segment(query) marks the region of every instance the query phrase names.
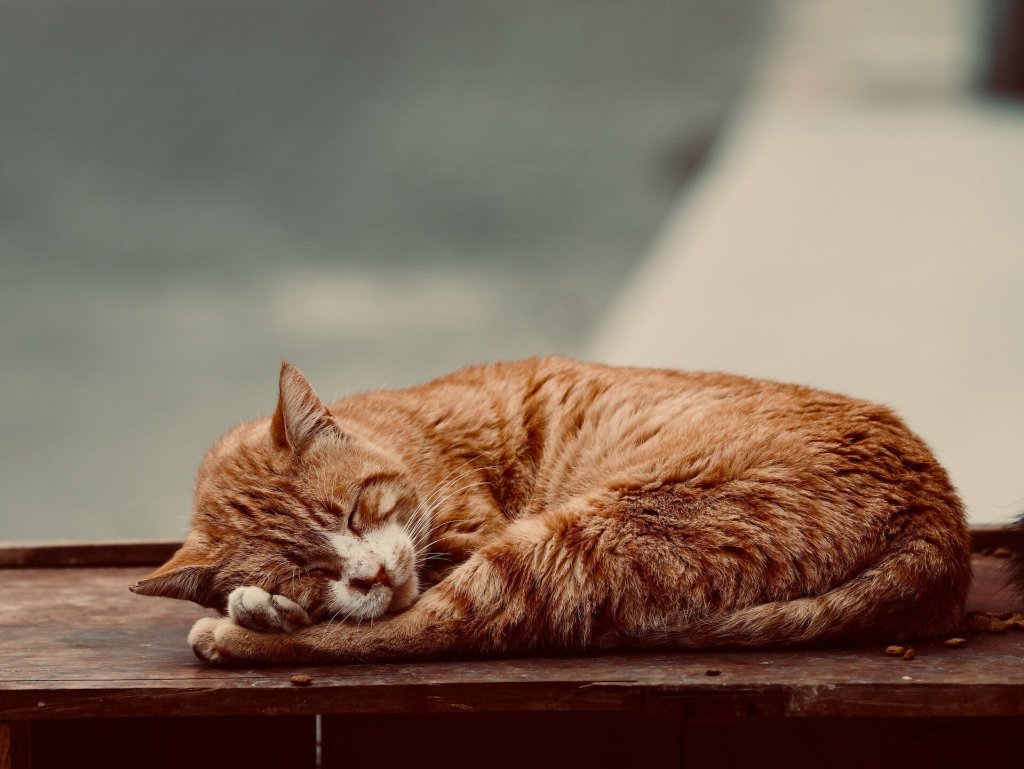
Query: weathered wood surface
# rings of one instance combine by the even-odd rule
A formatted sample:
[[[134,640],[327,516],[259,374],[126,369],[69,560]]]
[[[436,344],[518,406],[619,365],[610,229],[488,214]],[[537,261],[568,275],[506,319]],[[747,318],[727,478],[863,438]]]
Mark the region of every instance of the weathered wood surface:
[[[971,636],[967,649],[949,650],[939,640],[917,646],[917,659],[911,662],[885,657],[880,648],[755,652],[674,653],[397,664],[332,666],[309,669],[314,685],[301,688],[289,684],[294,667],[220,671],[195,661],[184,641],[190,625],[205,611],[188,603],[132,596],[126,587],[146,572],[140,568],[84,568],[80,569],[16,569],[0,572],[0,720],[141,716],[533,711],[625,711],[668,720],[691,718],[733,719],[754,716],[833,717],[918,716],[1024,716],[1024,632]],[[975,608],[996,611],[1017,608],[1020,602],[1003,584],[1003,560],[976,555],[977,576],[970,604]]]
[[[127,541],[100,542],[0,542],[0,569],[13,568],[32,568],[130,566],[157,565],[167,560],[180,546],[181,542],[177,540]]]
[[[321,769],[345,769],[382,764],[392,767],[414,766],[418,769],[559,769],[582,767],[589,769],[620,769],[624,767],[681,767],[680,725],[617,712],[555,713],[504,713],[419,714],[409,715],[388,714],[323,716]],[[715,766],[711,764],[692,764],[696,766]],[[388,746],[384,755],[381,746]]]
[[[32,769],[232,769],[237,766],[246,769],[312,769],[316,766],[317,732],[315,716],[290,716],[277,718],[243,717],[191,718],[123,718],[39,721],[32,722]]]
[[[1024,553],[1024,526],[985,525],[971,527],[971,548],[973,552],[986,552],[1000,547]]]
[[[31,726],[29,722],[0,722],[0,769],[29,769],[33,766],[31,745],[32,746],[30,730]]]

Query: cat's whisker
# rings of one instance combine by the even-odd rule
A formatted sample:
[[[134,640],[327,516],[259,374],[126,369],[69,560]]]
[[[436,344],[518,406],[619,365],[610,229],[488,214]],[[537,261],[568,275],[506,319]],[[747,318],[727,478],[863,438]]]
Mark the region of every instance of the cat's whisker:
[[[432,540],[431,545],[435,544],[447,538],[459,536],[466,536],[466,532],[448,532],[440,535]]]
[[[435,543],[443,539],[445,535],[435,538],[434,533],[442,527],[471,522],[469,519],[453,519],[448,521],[444,521],[431,528],[427,535],[427,542],[425,546],[427,548],[433,547]],[[464,533],[462,532],[449,532],[449,534]]]
[[[461,474],[457,477],[437,487],[431,492],[427,496],[425,500],[426,504],[434,504],[437,497],[445,492],[460,480],[465,477],[474,473],[499,469],[498,465],[492,465],[479,468],[473,468]]]
[[[430,560],[442,560],[450,557],[450,554],[446,553],[429,553],[421,559],[417,561],[417,569],[421,568],[427,564]]]
[[[464,493],[467,489],[490,484],[490,480],[484,479],[482,480],[475,480],[462,486],[447,485],[430,503],[432,513],[436,515],[444,503],[459,495]],[[458,479],[461,480],[462,476]]]
[[[410,533],[410,538],[417,546],[425,539],[430,540],[431,534],[439,527],[465,522],[463,519],[443,521],[433,525],[424,533],[422,528],[431,524],[441,506],[450,499],[470,489],[484,485],[489,485],[489,481],[475,481],[458,488],[449,490],[443,496],[432,499],[426,514],[421,514],[420,518],[416,523],[415,533]],[[470,473],[466,472],[460,475],[446,486],[450,489],[452,483],[456,482]],[[497,466],[491,466],[483,469],[493,469]]]
[[[435,486],[435,488],[443,483],[467,466],[481,458],[484,455],[481,453],[465,461],[452,470],[447,473],[439,480]]]
[[[253,569],[249,571],[241,578],[239,586],[247,586],[256,584],[252,581],[257,573],[265,567],[258,566]]]
[[[437,556],[444,555],[448,554],[441,551],[426,551],[422,554],[424,558],[425,557]]]
[[[445,526],[449,526],[469,522],[469,519],[448,519],[450,520],[443,521],[437,524],[430,529],[426,534],[431,534],[435,531]]]
[[[342,610],[340,609],[331,616],[325,625],[323,633],[321,635],[320,639],[314,647],[313,651],[315,651],[323,644],[327,637],[330,625]]]
[[[326,638],[328,634],[330,625],[344,609],[338,609],[327,622],[320,640],[314,650],[320,646]],[[357,607],[353,607],[338,623],[342,624],[352,617],[355,612]]]
[[[284,571],[287,567],[276,567],[271,570],[268,575],[264,578],[264,582],[267,586],[267,591],[272,592],[276,586],[278,578]]]
[[[456,478],[449,480],[454,475],[470,464],[479,459],[484,455],[480,454],[464,462],[456,468],[448,473],[436,484],[431,492],[424,498],[429,501],[430,497],[439,490],[451,485],[467,475],[488,470],[498,469],[496,465],[486,466],[479,468],[474,467],[464,472]]]
[[[438,507],[445,502],[454,497],[465,492],[470,489],[481,486],[490,485],[490,481],[478,481],[464,486],[450,492],[438,501]]]
[[[402,526],[410,538],[414,540],[421,536],[426,527],[430,525],[432,519],[427,514],[429,511],[421,509],[419,518],[411,522],[406,521],[402,522]]]
[[[260,570],[261,566],[256,566],[245,573],[240,579],[242,585],[246,585],[251,584],[247,581],[250,580],[255,573]]]

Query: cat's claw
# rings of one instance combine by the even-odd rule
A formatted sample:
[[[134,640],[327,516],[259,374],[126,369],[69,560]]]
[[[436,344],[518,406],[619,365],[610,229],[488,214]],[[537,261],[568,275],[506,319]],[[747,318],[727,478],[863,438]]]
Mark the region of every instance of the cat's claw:
[[[273,632],[277,631],[290,632],[312,624],[310,616],[300,605],[284,596],[271,594],[257,586],[238,587],[228,597],[228,613],[231,619],[240,626],[262,632]]]

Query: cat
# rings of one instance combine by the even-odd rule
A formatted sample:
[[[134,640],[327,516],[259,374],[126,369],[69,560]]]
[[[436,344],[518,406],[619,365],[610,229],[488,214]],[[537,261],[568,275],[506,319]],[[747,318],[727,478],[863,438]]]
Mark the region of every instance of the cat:
[[[225,614],[198,620],[187,639],[198,657],[214,664],[342,662],[595,650],[783,646],[880,641],[941,634],[960,625],[971,572],[963,508],[948,476],[925,445],[886,407],[810,388],[725,374],[614,367],[549,357],[472,367],[417,387],[355,395],[326,407],[298,367],[282,364],[276,412],[230,430],[204,457],[198,474],[191,531],[170,561],[131,588],[136,593],[190,600]]]

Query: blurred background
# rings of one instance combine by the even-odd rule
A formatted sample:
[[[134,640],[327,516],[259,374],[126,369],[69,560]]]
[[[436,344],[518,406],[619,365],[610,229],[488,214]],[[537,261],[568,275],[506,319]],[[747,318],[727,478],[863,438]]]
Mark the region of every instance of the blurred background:
[[[945,0],[880,3],[712,0],[608,2],[305,2],[150,0],[0,0],[0,539],[177,537],[187,529],[193,475],[204,450],[232,424],[272,411],[280,359],[301,365],[326,400],[364,389],[411,384],[470,363],[554,352],[623,363],[711,368],[799,381],[891,402],[936,446],[979,520],[1002,520],[1024,505],[1024,423],[1018,394],[1024,369],[1024,121],[1020,105],[1019,3]]]

